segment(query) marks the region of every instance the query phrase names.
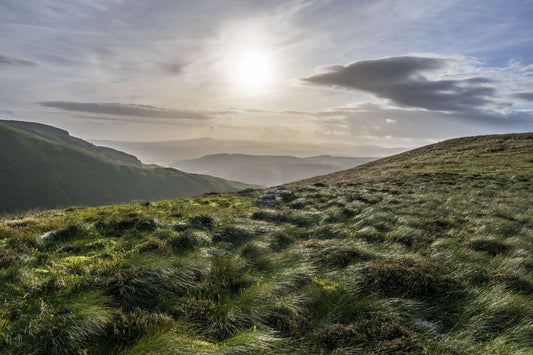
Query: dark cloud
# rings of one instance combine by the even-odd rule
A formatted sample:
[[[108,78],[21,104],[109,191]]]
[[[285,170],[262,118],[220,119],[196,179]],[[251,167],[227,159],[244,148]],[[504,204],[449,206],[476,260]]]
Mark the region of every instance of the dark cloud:
[[[168,109],[145,105],[110,103],[89,103],[73,102],[51,101],[38,103],[43,106],[57,108],[68,111],[84,112],[102,114],[124,116],[132,116],[150,118],[181,119],[207,119],[211,118],[204,113],[196,111]]]
[[[533,92],[525,92],[521,93],[517,93],[513,95],[511,95],[515,98],[526,101],[533,101]]]
[[[186,66],[190,63],[182,63],[174,61],[171,61],[167,62],[161,62],[159,63],[159,67],[162,72],[166,74],[174,75],[175,76],[181,74],[185,66]]]
[[[0,54],[0,67],[6,66],[15,67],[28,67],[35,66],[38,64],[37,63],[30,61],[13,57],[7,56]]]
[[[431,80],[426,78],[424,74],[441,70],[449,64],[450,60],[441,58],[405,56],[373,60],[358,61],[345,66],[329,66],[326,72],[301,79],[303,82],[312,84],[344,89],[366,91],[378,97],[388,99],[401,106],[427,109],[433,111],[460,112],[472,112],[480,109],[491,102],[496,93],[495,89],[488,85],[493,82],[488,78],[476,77],[459,80]]]

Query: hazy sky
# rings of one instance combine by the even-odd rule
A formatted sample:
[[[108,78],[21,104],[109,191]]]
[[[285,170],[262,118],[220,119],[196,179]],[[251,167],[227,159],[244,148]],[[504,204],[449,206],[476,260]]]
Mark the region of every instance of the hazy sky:
[[[151,141],[204,137],[281,142],[372,144],[410,147],[451,137],[495,133],[533,131],[533,1],[371,0],[254,1],[100,0],[0,0],[0,118],[36,121],[61,127],[82,138]]]

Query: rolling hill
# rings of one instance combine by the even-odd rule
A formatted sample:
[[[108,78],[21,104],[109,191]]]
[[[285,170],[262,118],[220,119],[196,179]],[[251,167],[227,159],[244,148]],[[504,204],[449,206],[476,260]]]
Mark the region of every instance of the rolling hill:
[[[212,177],[185,173],[174,169],[166,168],[145,169],[135,166],[120,163],[125,156],[113,153],[113,157],[119,157],[118,161],[105,156],[111,151],[94,150],[94,146],[90,145],[88,149],[76,139],[76,144],[71,144],[72,138],[66,134],[58,135],[54,128],[50,134],[32,134],[6,125],[0,124],[0,206],[0,213],[20,211],[35,208],[50,208],[77,205],[99,205],[137,200],[151,200],[195,195],[207,192],[235,191],[247,187],[247,185]],[[50,135],[61,136],[66,143],[57,139],[49,140],[41,137]]]
[[[326,155],[302,158],[287,156],[271,156],[236,154],[215,154],[199,158],[179,161],[172,164],[176,168],[188,172],[205,174],[256,185],[273,186],[289,182],[346,169],[368,162],[378,158],[364,157],[355,158],[349,157],[334,157]]]
[[[18,121],[12,120],[0,120],[0,124],[2,124],[27,132],[56,143],[72,145],[97,154],[102,155],[121,164],[131,165],[133,166],[142,167],[143,165],[139,159],[133,155],[111,148],[98,146],[78,138],[70,136],[68,132],[62,129],[47,125],[33,122]]]
[[[0,219],[0,348],[7,354],[112,353],[217,354],[530,354],[533,348],[533,133],[460,138],[378,160],[349,170],[273,188],[146,203],[136,203],[113,206],[69,208]]]

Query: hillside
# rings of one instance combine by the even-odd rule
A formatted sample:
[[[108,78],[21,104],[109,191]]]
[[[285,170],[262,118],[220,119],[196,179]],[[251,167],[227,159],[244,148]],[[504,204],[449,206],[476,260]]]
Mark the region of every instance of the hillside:
[[[176,168],[188,172],[205,174],[256,185],[273,186],[289,182],[346,169],[368,162],[377,158],[365,157],[334,157],[326,155],[302,158],[290,156],[272,156],[237,154],[215,154],[199,158],[179,161],[172,164]]]
[[[26,132],[34,134],[40,137],[59,144],[67,144],[84,149],[93,153],[102,155],[121,164],[125,164],[140,167],[142,167],[142,163],[137,157],[112,148],[98,146],[78,138],[70,136],[68,132],[62,129],[47,125],[33,122],[18,121],[10,120],[0,120],[0,123]]]
[[[152,200],[195,195],[207,192],[235,191],[247,187],[247,185],[212,177],[186,173],[173,169],[165,169],[161,168],[147,169],[120,164],[97,153],[69,144],[56,143],[38,136],[0,124],[0,196],[0,213],[20,211],[35,208],[48,208],[77,205],[99,205],[137,200]]]
[[[369,163],[350,170],[276,188],[116,206],[72,208],[0,219],[0,307],[0,346],[6,354],[102,353],[287,354],[532,354],[533,350],[533,133],[455,139]]]

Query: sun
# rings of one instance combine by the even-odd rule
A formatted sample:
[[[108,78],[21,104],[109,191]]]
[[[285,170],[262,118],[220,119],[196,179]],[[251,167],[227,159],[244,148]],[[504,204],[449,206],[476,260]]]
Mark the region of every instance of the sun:
[[[239,89],[248,91],[248,93],[257,93],[265,90],[273,83],[274,72],[272,56],[266,50],[254,49],[248,49],[236,54],[235,59],[232,64],[233,68],[232,73],[232,80]]]

